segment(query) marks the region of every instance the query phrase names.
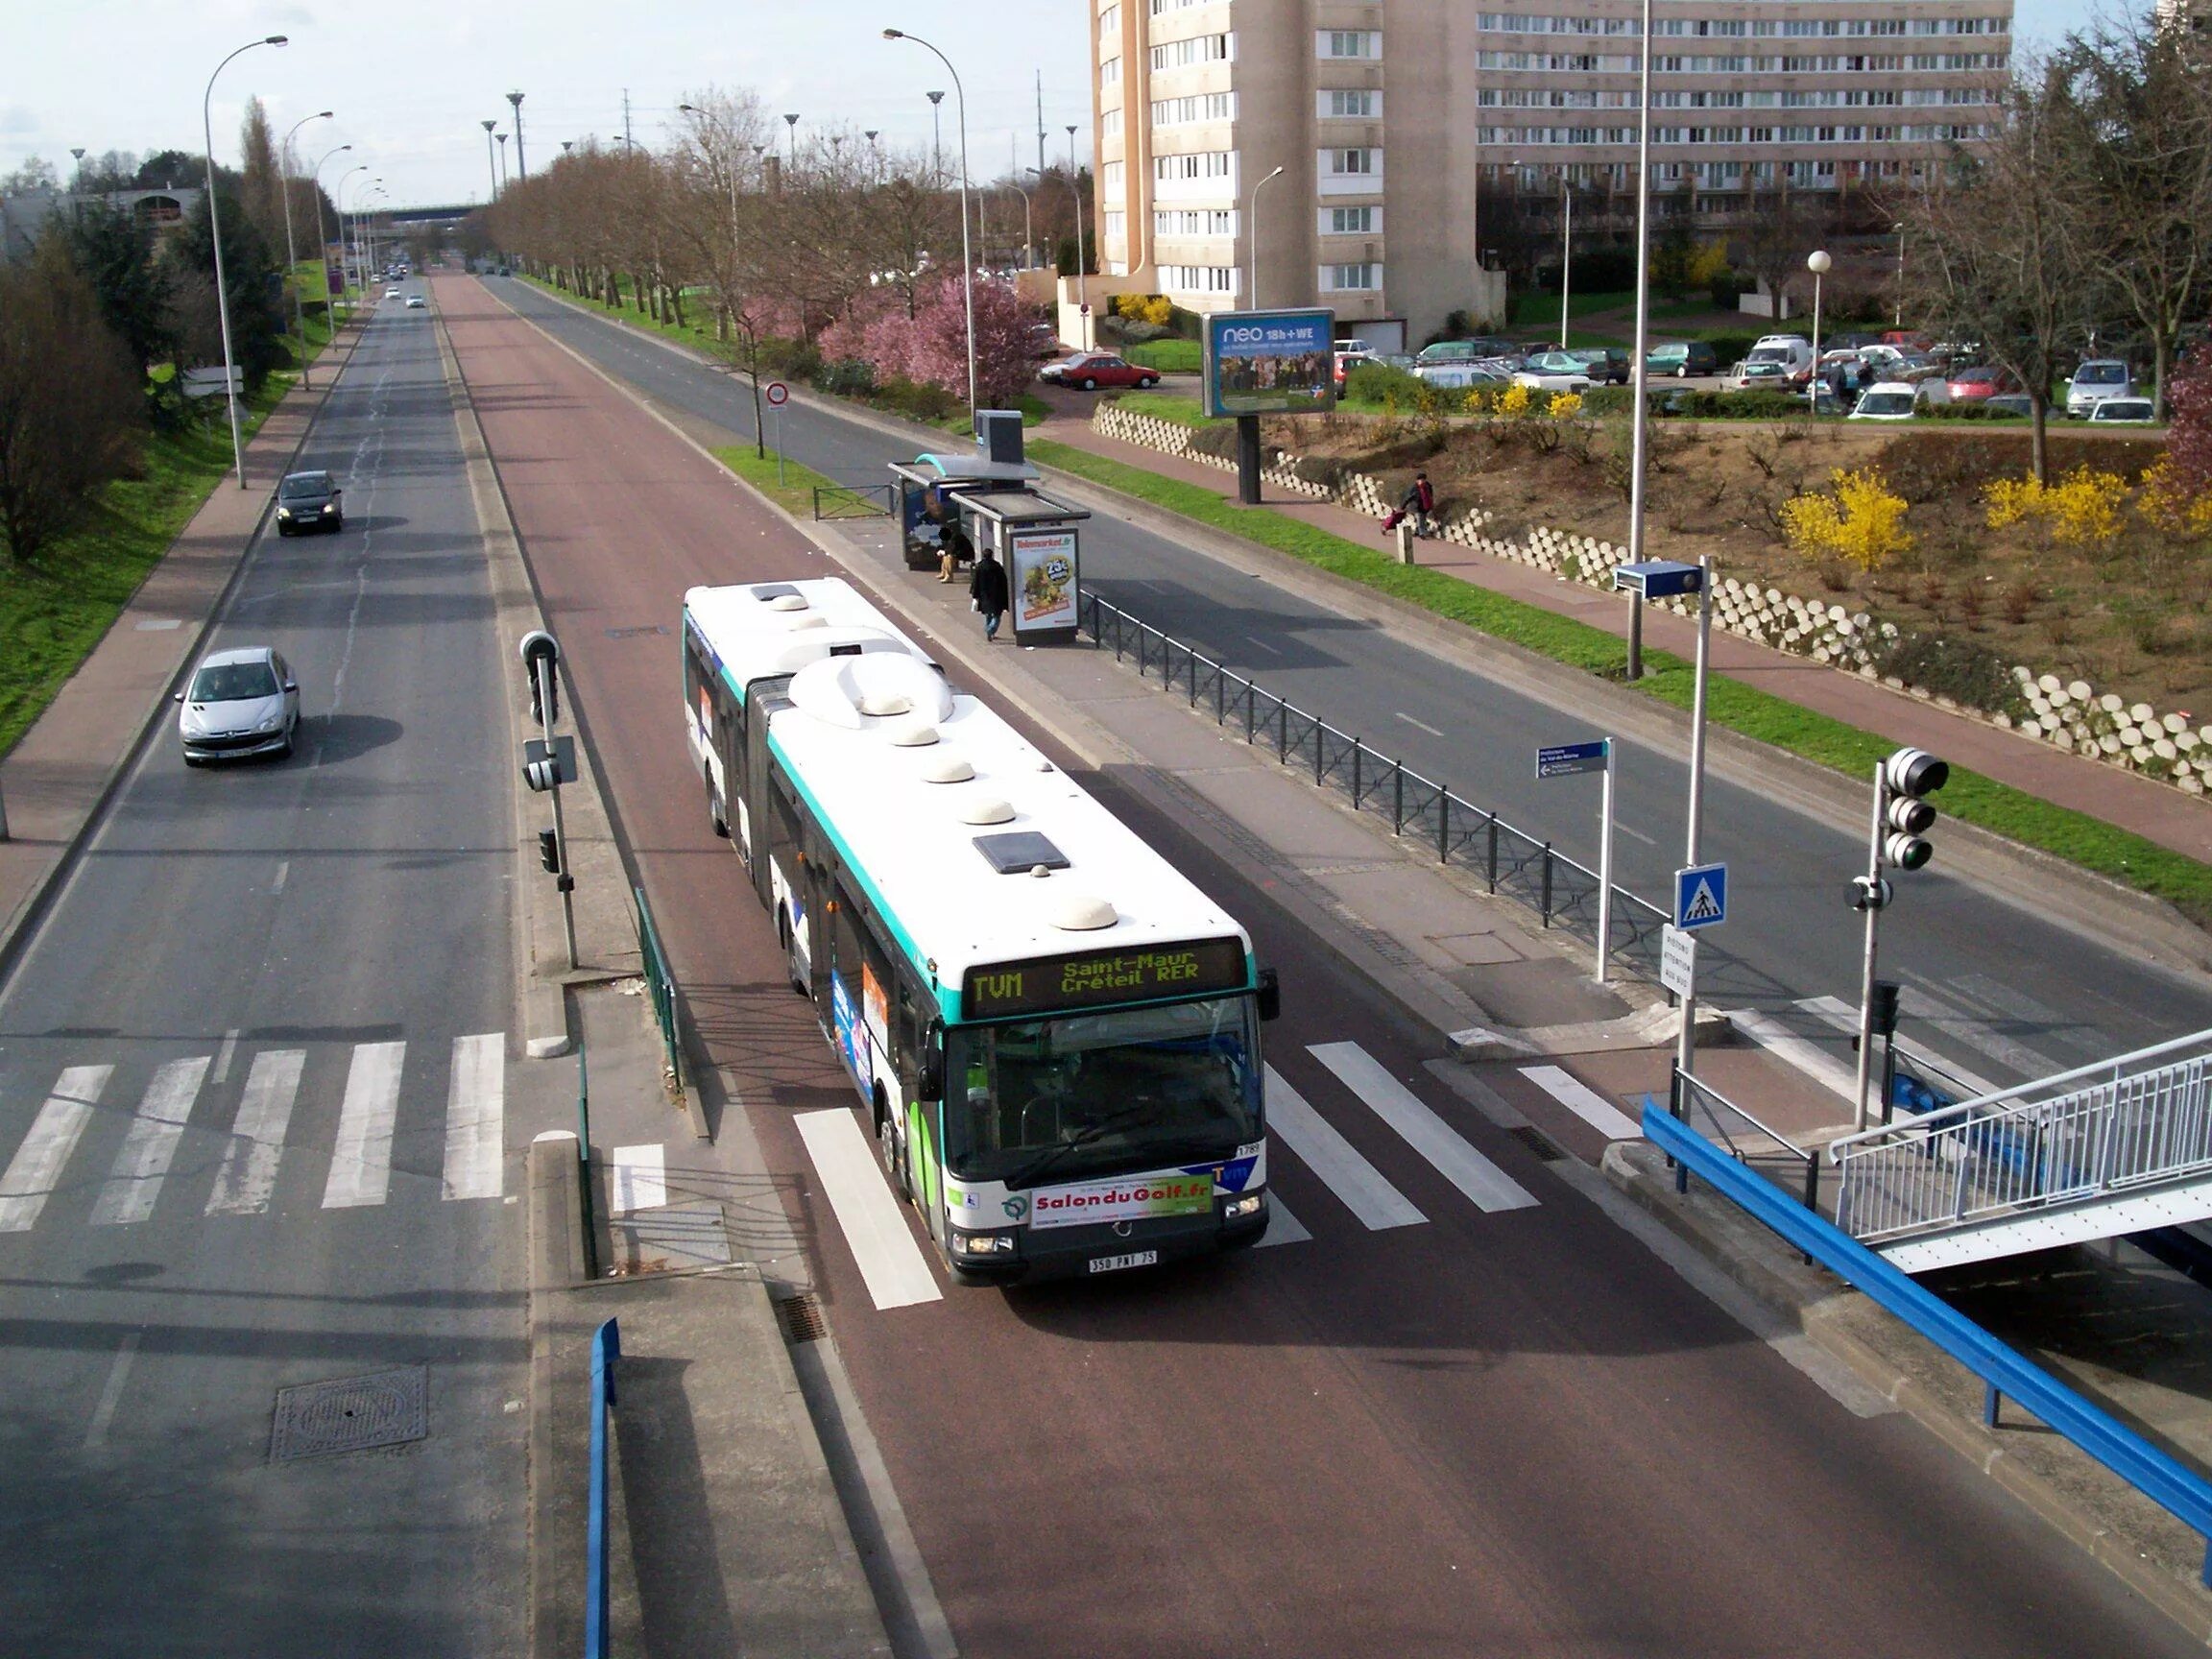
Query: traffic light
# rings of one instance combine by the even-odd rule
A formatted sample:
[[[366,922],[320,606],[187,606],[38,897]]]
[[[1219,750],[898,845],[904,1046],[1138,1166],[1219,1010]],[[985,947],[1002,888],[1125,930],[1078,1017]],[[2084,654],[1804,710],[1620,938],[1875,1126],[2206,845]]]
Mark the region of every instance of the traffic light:
[[[560,854],[556,831],[551,829],[543,829],[537,833],[541,866],[548,873],[560,873]]]
[[[518,648],[528,683],[531,701],[531,719],[547,727],[559,720],[558,666],[560,652],[557,642],[550,634],[542,630],[534,630],[519,642]],[[550,709],[541,707],[541,685],[550,702]]]
[[[1934,847],[1924,837],[1936,820],[1936,812],[1923,798],[1943,788],[1948,780],[1948,763],[1918,749],[1905,748],[1894,752],[1883,762],[1880,775],[1882,787],[1880,862],[1907,871],[1919,870],[1933,858]]]
[[[1879,980],[1873,981],[1870,1010],[1871,1014],[1870,1023],[1873,1035],[1887,1038],[1894,1036],[1899,1011],[1900,985],[1896,981]]]
[[[560,781],[557,761],[549,759],[526,761],[523,768],[526,784],[532,791],[541,792],[553,789]]]

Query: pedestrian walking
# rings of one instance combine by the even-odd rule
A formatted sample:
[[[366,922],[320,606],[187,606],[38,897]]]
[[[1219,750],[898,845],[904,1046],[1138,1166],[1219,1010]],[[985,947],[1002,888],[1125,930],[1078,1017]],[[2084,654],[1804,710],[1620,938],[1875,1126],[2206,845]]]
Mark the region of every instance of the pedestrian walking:
[[[982,616],[986,642],[994,640],[1002,615],[1009,604],[1009,589],[1005,569],[996,559],[993,549],[986,545],[979,550],[971,574],[970,584],[972,608]]]
[[[1433,535],[1435,499],[1433,489],[1424,470],[1417,469],[1401,501],[1402,514],[1413,517],[1414,534],[1426,538]]]

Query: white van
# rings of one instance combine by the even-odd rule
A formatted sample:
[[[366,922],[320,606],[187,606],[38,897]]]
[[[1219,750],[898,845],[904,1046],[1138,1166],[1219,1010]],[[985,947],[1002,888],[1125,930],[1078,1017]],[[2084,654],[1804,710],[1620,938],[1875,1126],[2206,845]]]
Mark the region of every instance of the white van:
[[[1784,375],[1792,376],[1810,370],[1815,360],[1810,341],[1806,337],[1793,334],[1770,334],[1760,338],[1743,361],[1747,364],[1772,363],[1781,365]]]

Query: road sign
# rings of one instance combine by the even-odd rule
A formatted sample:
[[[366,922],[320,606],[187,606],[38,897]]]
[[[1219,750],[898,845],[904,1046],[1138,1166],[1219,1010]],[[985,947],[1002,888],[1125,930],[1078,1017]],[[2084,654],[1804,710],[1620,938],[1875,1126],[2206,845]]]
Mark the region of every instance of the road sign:
[[[770,381],[764,388],[764,397],[769,406],[781,408],[787,400],[789,394],[787,384],[778,381]]]
[[[1727,868],[1724,862],[1683,869],[1676,872],[1673,926],[1688,931],[1718,925],[1726,921]]]
[[[1599,739],[1574,744],[1540,747],[1536,757],[1536,777],[1540,781],[1560,777],[1606,771],[1609,760],[1609,739]]]
[[[1696,946],[1695,935],[1669,925],[1664,926],[1660,971],[1662,987],[1675,995],[1686,998],[1694,995]]]
[[[1703,568],[1697,565],[1674,561],[1648,561],[1616,566],[1614,574],[1616,590],[1639,593],[1647,599],[1657,599],[1699,591],[1703,582]]]

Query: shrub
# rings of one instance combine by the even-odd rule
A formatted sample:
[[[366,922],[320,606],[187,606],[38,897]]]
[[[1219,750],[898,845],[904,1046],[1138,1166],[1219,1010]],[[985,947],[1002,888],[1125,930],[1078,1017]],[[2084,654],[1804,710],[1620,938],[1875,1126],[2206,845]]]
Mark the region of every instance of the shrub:
[[[2193,492],[2181,478],[2171,455],[2164,456],[2141,473],[2137,506],[2144,518],[2168,535],[2200,537],[2212,536],[2212,488]]]
[[[1193,451],[1219,459],[1235,460],[1237,452],[1237,429],[1233,422],[1217,422],[1194,429],[1190,436],[1189,446]]]
[[[1663,399],[1665,412],[1696,419],[1743,420],[1787,420],[1803,417],[1808,409],[1805,398],[1797,395],[1784,392],[1762,390],[1745,392],[1688,391],[1652,395]]]
[[[1838,469],[1832,474],[1832,494],[1799,494],[1779,509],[1784,531],[1792,548],[1816,557],[1825,554],[1840,557],[1865,570],[1874,570],[1893,557],[1911,551],[1916,540],[1903,525],[1910,507],[1903,497],[1892,493],[1880,469]]]
[[[1115,315],[1126,321],[1142,321],[1150,296],[1133,293],[1115,295],[1110,302]]]
[[[1144,301],[1140,313],[1140,320],[1150,326],[1166,330],[1171,323],[1175,309],[1172,301],[1164,296],[1153,296]]]
[[[1529,414],[1534,403],[1529,388],[1516,381],[1498,390],[1492,398],[1492,408],[1497,415],[1510,420],[1524,418]]]
[[[2194,497],[2212,496],[2212,342],[2200,342],[2169,375],[2167,392],[2171,422],[2168,433],[2168,447],[2176,479]]]
[[[2017,717],[2026,711],[2019,686],[2004,659],[1986,646],[1964,638],[1907,631],[1887,641],[1876,654],[1875,665],[1880,673],[1983,711]]]
[[[1712,276],[1707,283],[1707,292],[1714,305],[1719,309],[1731,310],[1736,308],[1747,284],[1738,273],[1724,269]]]
[[[875,390],[874,371],[868,362],[858,359],[841,359],[823,363],[811,377],[811,382],[816,389],[828,394],[850,396],[865,396]]]
[[[1348,374],[1345,392],[1346,400],[1381,403],[1394,397],[1400,407],[1417,406],[1422,394],[1431,390],[1427,383],[1411,373],[1387,364],[1368,363],[1356,365]]]
[[[2102,549],[2112,545],[2125,528],[2123,511],[2129,488],[2121,474],[2094,469],[2084,464],[2070,469],[2056,484],[2046,486],[2032,477],[1996,479],[1983,487],[1985,521],[1992,530],[2026,522],[2041,521],[2054,539],[2063,545]]]
[[[1579,416],[1583,409],[1583,396],[1569,392],[1551,394],[1547,413],[1551,420],[1561,421],[1572,421]]]

